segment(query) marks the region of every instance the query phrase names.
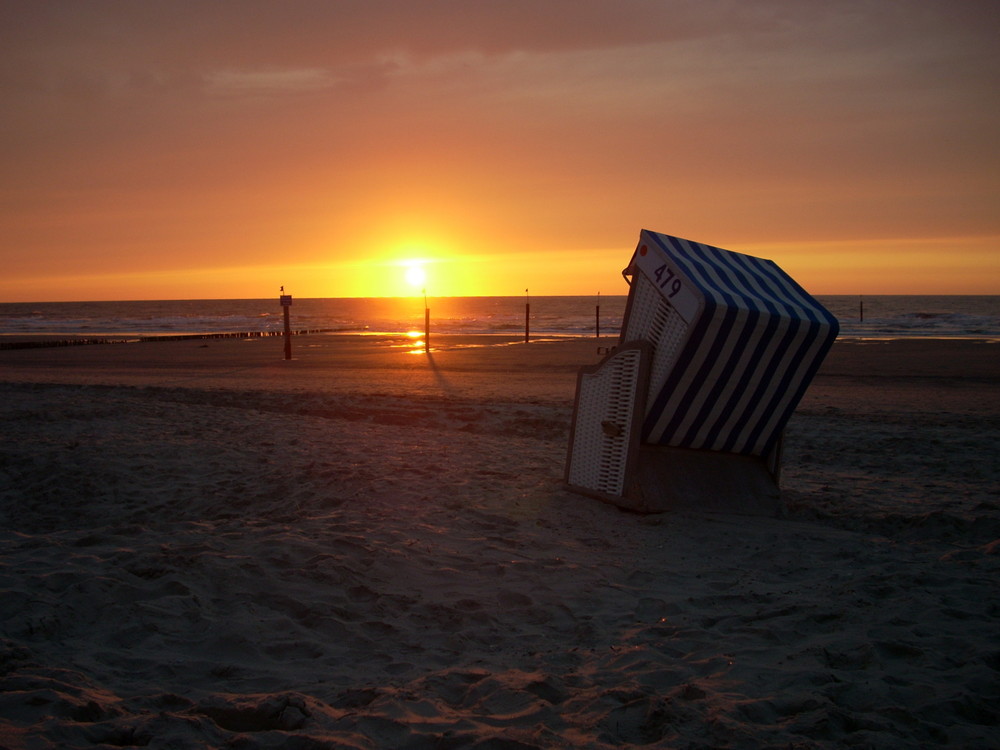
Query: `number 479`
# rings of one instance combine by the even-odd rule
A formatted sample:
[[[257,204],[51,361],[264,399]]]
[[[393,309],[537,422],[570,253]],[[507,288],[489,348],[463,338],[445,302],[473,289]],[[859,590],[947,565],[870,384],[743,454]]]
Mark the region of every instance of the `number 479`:
[[[667,291],[667,296],[671,298],[681,290],[682,284],[681,280],[677,277],[674,271],[664,264],[657,268],[654,272],[659,288]]]

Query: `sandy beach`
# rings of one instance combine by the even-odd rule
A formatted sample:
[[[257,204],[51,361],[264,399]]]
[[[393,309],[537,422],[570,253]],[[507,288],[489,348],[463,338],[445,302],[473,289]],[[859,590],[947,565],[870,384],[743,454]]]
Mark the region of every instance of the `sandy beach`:
[[[0,748],[482,748],[900,748],[1000,746],[1000,344],[969,340],[838,341],[788,428],[782,479],[785,510],[774,518],[682,511],[640,516],[565,490],[562,481],[577,369],[600,360],[595,339],[538,340],[441,337],[430,355],[404,337],[298,336],[289,362],[278,339],[173,341],[0,351]]]

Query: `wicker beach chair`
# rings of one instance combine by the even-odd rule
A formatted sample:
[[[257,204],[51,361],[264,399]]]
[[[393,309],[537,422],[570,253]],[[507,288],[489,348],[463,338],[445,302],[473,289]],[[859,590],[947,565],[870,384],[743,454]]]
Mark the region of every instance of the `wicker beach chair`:
[[[565,477],[568,487],[637,511],[654,512],[683,507],[753,513],[773,513],[780,505],[778,486],[782,432],[839,330],[836,319],[771,261],[644,230],[624,276],[631,284],[618,347],[596,366],[580,369]]]

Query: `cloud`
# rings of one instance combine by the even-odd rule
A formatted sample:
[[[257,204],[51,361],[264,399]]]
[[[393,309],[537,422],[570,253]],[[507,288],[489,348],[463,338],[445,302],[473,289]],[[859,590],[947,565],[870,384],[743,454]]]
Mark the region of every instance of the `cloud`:
[[[328,70],[320,68],[303,68],[305,69],[229,70],[212,71],[205,76],[206,88],[210,94],[234,95],[247,94],[282,94],[312,92],[330,89],[339,82]]]

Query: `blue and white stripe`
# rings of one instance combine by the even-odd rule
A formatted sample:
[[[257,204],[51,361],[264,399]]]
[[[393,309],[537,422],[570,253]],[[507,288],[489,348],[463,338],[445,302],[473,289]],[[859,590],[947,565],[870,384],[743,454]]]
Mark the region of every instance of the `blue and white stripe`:
[[[689,334],[664,382],[649,396],[642,434],[643,442],[762,456],[771,450],[840,329],[836,319],[773,262],[674,237],[644,230],[631,267],[634,274],[648,273],[661,259],[683,279],[685,292],[692,290],[700,299],[700,310],[691,322]],[[637,256],[644,246],[642,263]]]

